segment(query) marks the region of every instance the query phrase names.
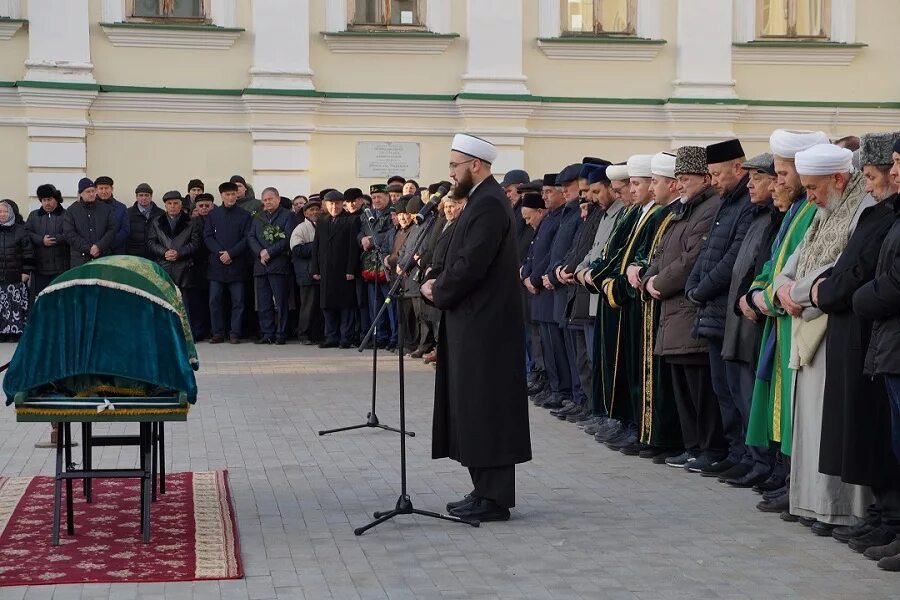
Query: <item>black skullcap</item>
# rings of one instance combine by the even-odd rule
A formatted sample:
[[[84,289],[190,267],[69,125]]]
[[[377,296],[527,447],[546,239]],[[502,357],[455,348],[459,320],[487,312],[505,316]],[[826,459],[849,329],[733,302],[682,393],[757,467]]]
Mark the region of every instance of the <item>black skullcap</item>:
[[[530,192],[524,194],[521,200],[521,205],[523,208],[540,209],[545,209],[546,205],[544,199],[540,194]]]
[[[234,182],[228,181],[229,182],[224,182],[219,185],[218,189],[219,193],[232,192],[238,192],[238,187]]]
[[[738,159],[745,157],[745,153],[739,140],[737,139],[733,139],[710,145],[706,147],[707,164],[716,164]]]
[[[582,158],[582,164],[608,165],[612,163],[611,162],[601,158],[587,156]]]
[[[203,201],[208,201],[214,204],[214,198],[212,194],[207,193],[203,192],[205,193],[198,194],[195,199],[195,204]]]
[[[345,201],[355,201],[363,196],[361,189],[353,187],[345,190],[343,194]]]
[[[189,191],[194,188],[199,188],[205,192],[205,187],[203,183],[200,179],[191,179],[188,184],[187,189]]]
[[[528,182],[517,185],[517,191],[520,193],[536,193],[540,194],[542,190],[542,180],[533,180]]]
[[[555,187],[558,174],[556,173],[551,173],[543,175],[542,185],[544,186]]]
[[[94,179],[95,186],[106,185],[113,186],[114,182],[112,178],[108,176],[101,176]]]

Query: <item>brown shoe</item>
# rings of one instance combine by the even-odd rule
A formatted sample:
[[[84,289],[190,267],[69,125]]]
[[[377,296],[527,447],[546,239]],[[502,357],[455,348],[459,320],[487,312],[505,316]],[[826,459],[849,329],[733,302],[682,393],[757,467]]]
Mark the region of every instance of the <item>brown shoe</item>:
[[[212,344],[219,344],[224,342],[224,336],[220,335],[214,335],[209,339],[209,343]]]
[[[237,335],[233,334],[229,336],[229,343],[232,344],[241,344],[240,339]]]

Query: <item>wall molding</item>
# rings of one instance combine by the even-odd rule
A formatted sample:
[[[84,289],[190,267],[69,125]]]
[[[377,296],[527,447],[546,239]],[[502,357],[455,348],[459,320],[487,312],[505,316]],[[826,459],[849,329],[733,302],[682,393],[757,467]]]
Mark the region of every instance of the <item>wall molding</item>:
[[[538,38],[537,45],[546,56],[551,59],[625,61],[653,61],[667,42],[665,40],[630,38],[598,37],[579,36],[574,37]]]
[[[0,41],[6,41],[12,38],[21,28],[27,24],[27,20],[8,18],[4,17],[0,14]]]
[[[849,66],[867,44],[852,44],[832,42],[822,43],[805,42],[801,41],[777,43],[775,42],[754,42],[733,44],[733,60],[735,64],[790,65]]]
[[[331,52],[339,54],[390,54],[437,55],[442,54],[460,34],[448,33],[443,34],[427,32],[373,32],[333,31],[321,33],[325,42]]]
[[[225,50],[230,49],[245,30],[241,28],[229,28],[214,26],[185,26],[137,23],[105,23],[99,24],[113,46],[120,47]]]

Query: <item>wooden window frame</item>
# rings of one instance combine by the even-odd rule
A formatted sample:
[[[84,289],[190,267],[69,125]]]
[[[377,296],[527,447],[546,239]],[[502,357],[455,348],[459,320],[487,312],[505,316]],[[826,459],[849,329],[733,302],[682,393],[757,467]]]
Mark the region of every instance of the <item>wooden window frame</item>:
[[[386,23],[356,23],[356,0],[347,0],[348,21],[347,30],[352,31],[427,31],[426,18],[426,12],[427,0],[415,0],[416,18],[417,22],[411,25],[395,24],[390,24],[391,14],[391,0],[372,0],[382,2],[382,8]]]
[[[568,31],[568,24],[567,0],[560,0],[561,28],[561,35],[565,37],[580,36],[593,36],[616,37],[628,38],[637,36],[637,4],[638,0],[627,0],[627,18],[628,30],[624,32],[607,32],[602,29],[602,24],[598,18],[594,19],[593,27],[591,31]],[[593,12],[596,16],[601,13],[601,0],[593,0]]]
[[[134,16],[135,4],[134,0],[125,0],[125,12],[128,22],[162,24],[181,24],[202,25],[211,23],[211,0],[200,0],[201,16],[197,17],[178,17],[162,16],[156,17]]]
[[[823,5],[822,15],[823,31],[821,35],[797,35],[796,30],[796,22],[797,4],[798,0],[786,0],[788,8],[788,14],[787,33],[784,35],[766,35],[763,33],[764,25],[764,5],[767,0],[756,0],[756,39],[763,40],[806,40],[823,41],[831,39],[831,0],[815,0],[822,1]]]

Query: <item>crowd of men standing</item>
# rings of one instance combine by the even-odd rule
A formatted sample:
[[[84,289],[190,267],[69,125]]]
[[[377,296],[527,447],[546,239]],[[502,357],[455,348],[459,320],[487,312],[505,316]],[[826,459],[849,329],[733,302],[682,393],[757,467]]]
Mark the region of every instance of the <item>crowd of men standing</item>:
[[[900,133],[874,133],[832,144],[823,132],[776,130],[770,137],[771,152],[747,158],[739,139],[632,157],[618,164],[590,157],[533,181],[523,171],[508,172],[502,184],[520,216],[521,285],[526,305],[530,398],[553,416],[574,423],[608,448],[763,494],[757,509],[806,526],[816,535],[831,536],[893,571],[900,570],[900,329]]]

